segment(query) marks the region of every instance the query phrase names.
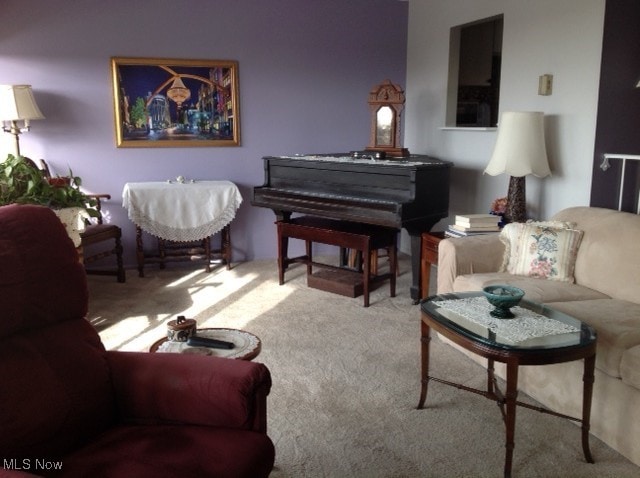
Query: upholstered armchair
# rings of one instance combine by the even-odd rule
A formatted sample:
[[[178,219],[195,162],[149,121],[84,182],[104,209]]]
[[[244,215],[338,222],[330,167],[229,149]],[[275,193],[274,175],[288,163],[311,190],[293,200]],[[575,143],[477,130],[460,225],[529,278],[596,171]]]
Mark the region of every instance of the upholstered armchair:
[[[106,351],[93,327],[86,319],[88,296],[85,272],[71,241],[55,214],[49,208],[27,205],[0,206],[0,473],[0,477],[24,476],[105,477],[243,477],[252,478],[269,476],[274,460],[274,446],[266,432],[266,401],[271,385],[269,370],[261,363],[192,355]]]

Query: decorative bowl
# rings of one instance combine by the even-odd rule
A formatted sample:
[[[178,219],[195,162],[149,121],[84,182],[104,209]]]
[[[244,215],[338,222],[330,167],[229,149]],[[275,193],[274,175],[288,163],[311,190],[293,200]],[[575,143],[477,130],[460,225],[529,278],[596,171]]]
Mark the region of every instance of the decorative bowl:
[[[516,287],[505,285],[492,285],[483,288],[483,292],[489,303],[496,308],[490,312],[490,315],[497,318],[513,318],[514,314],[509,310],[518,304],[524,295],[524,291]]]

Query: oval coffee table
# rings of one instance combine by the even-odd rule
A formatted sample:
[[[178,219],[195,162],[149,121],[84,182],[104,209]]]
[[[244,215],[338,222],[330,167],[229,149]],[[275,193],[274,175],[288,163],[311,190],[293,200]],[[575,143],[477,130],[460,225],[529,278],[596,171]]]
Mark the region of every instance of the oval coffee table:
[[[150,348],[149,352],[194,354],[209,355],[219,357],[244,360],[251,360],[258,356],[261,350],[261,341],[257,336],[243,330],[227,328],[203,328],[196,331],[196,336],[232,342],[235,346],[231,349],[222,349],[206,347],[196,347],[190,346],[185,342],[180,342],[170,341],[165,337],[153,343]]]
[[[511,477],[514,448],[516,405],[578,422],[582,430],[582,446],[585,459],[588,463],[594,463],[589,446],[590,413],[593,388],[597,338],[596,331],[588,325],[566,314],[546,306],[523,299],[518,307],[512,310],[517,316],[513,319],[497,319],[490,316],[491,307],[481,293],[469,292],[438,295],[427,298],[421,305],[421,390],[418,409],[422,409],[426,400],[428,384],[431,380],[481,395],[496,402],[500,408],[506,426],[504,478]],[[522,366],[543,365],[567,362],[584,359],[583,374],[583,405],[581,418],[573,417],[517,400],[518,367]],[[429,345],[431,331],[437,332],[468,351],[487,359],[487,390],[481,390],[430,375]],[[494,362],[506,363],[506,392],[500,391],[494,372]]]

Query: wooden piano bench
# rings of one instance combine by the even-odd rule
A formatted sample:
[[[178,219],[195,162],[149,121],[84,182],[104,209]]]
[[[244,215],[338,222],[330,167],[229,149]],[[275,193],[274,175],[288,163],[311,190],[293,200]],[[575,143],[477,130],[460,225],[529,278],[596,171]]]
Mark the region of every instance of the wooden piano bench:
[[[369,307],[369,295],[372,286],[389,279],[391,297],[395,297],[397,258],[397,238],[398,230],[380,226],[307,216],[303,216],[284,221],[277,221],[278,247],[278,269],[280,285],[284,284],[284,274],[289,264],[297,262],[306,264],[308,285],[339,294],[355,297],[361,293],[364,297],[364,306]],[[313,242],[337,246],[358,251],[362,254],[362,270],[361,274],[352,270],[313,261],[312,246]],[[387,249],[389,259],[389,272],[374,276],[371,271],[372,260],[378,249]],[[306,255],[293,258],[288,257],[288,238],[304,240],[306,247]],[[313,273],[314,265],[326,271],[331,271],[330,278]],[[358,276],[360,283],[355,285],[348,277]]]

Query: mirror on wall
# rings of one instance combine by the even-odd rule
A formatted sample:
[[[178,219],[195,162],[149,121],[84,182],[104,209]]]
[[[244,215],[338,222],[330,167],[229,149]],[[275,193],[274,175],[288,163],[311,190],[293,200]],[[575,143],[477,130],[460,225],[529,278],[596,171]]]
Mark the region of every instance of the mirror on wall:
[[[503,16],[499,15],[452,28],[450,36],[450,50],[449,83],[447,107],[447,126],[464,127],[496,127],[498,118],[503,28]]]

